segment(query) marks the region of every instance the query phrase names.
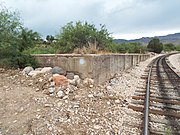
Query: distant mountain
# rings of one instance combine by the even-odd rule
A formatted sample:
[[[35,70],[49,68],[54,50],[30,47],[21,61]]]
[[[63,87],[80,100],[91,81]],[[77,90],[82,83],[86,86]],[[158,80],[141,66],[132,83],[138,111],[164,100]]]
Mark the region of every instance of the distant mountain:
[[[159,38],[162,43],[171,43],[176,44],[174,45],[180,44],[180,33],[174,33],[176,34],[171,34],[164,36],[154,36],[158,38]],[[154,38],[155,37],[143,37],[139,39],[130,40],[120,39],[115,39],[113,40],[117,43],[121,43],[134,42],[139,42],[143,44],[148,44],[150,40]]]

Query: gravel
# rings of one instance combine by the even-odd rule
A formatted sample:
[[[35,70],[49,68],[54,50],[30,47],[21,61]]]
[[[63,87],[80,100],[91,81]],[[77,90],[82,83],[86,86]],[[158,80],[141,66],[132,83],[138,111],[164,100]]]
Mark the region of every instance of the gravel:
[[[143,114],[129,109],[127,105],[131,103],[131,98],[137,89],[144,86],[145,81],[140,78],[142,76],[146,67],[155,56],[130,69],[116,75],[117,76],[103,85],[88,87],[78,87],[74,86],[69,89],[73,91],[71,92],[66,91],[63,98],[48,95],[45,91],[49,92],[47,84],[51,74],[44,75],[40,75],[34,78],[23,76],[17,71],[4,71],[4,69],[0,69],[0,99],[1,103],[0,106],[3,110],[1,114],[0,123],[0,133],[5,134],[45,134],[49,135],[54,134],[60,134],[83,135],[85,134],[90,135],[124,135],[128,134],[135,135],[141,134],[140,126],[142,121],[139,117]],[[74,76],[78,85],[82,82],[78,76]],[[92,80],[88,79],[88,84],[91,84]],[[37,87],[38,91],[36,92]],[[60,94],[61,97],[62,92]]]

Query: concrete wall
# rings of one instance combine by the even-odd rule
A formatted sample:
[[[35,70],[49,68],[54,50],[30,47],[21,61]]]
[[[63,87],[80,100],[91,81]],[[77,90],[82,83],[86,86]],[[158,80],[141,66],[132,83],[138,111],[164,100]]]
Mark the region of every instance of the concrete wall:
[[[96,83],[102,83],[114,76],[114,74],[119,72],[130,68],[134,66],[140,62],[145,60],[151,56],[144,54],[104,54],[106,55],[98,54],[87,54],[83,55],[79,54],[36,54],[38,55],[33,55],[37,60],[40,66],[44,67],[45,66],[49,66],[53,67],[55,66],[59,66],[70,72],[74,72],[80,75],[81,78],[86,78],[86,77],[94,79]]]

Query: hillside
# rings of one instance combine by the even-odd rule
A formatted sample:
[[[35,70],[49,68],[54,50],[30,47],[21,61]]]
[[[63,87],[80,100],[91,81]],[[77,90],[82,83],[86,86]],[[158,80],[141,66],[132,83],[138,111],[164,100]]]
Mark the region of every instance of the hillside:
[[[155,36],[158,38],[159,38],[162,43],[174,43],[175,45],[180,44],[180,33],[174,33],[176,34],[171,34],[164,36]],[[141,37],[143,38],[131,40],[119,39],[115,39],[114,41],[118,43],[134,42],[141,42],[143,44],[148,44],[151,39],[155,37]]]

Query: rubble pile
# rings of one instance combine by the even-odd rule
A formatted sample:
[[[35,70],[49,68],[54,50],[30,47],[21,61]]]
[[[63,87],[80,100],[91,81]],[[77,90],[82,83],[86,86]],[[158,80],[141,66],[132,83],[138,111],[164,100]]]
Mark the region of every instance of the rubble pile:
[[[50,135],[52,134],[57,135],[61,134],[70,135],[108,135],[131,134],[139,134],[139,129],[135,127],[127,127],[125,123],[133,119],[128,113],[134,112],[128,108],[128,104],[131,96],[135,90],[135,85],[142,83],[139,81],[141,70],[137,73],[133,72],[130,74],[131,70],[127,71],[128,72],[118,74],[104,84],[102,85],[95,85],[93,78],[85,78],[83,81],[80,76],[72,72],[68,72],[60,67],[50,67],[38,68],[34,69],[31,67],[27,67],[22,70],[16,70],[2,71],[3,76],[5,77],[1,79],[9,78],[9,82],[5,82],[12,84],[16,87],[21,87],[24,89],[28,89],[26,95],[31,95],[24,98],[24,103],[30,102],[28,106],[24,105],[22,108],[18,107],[17,110],[21,112],[15,116],[22,115],[21,119],[27,119],[29,120],[18,125],[23,125],[23,131],[22,127],[18,130],[18,134],[28,134],[26,135],[37,134],[41,135],[45,134]],[[2,132],[11,133],[15,132],[15,128],[8,127],[7,126],[8,130]],[[27,117],[23,117],[25,113],[32,114]],[[6,72],[9,72],[6,77]],[[23,104],[21,101],[19,104]],[[15,123],[13,126],[17,126]],[[35,91],[31,93],[32,90]],[[1,127],[0,132],[1,133]]]

